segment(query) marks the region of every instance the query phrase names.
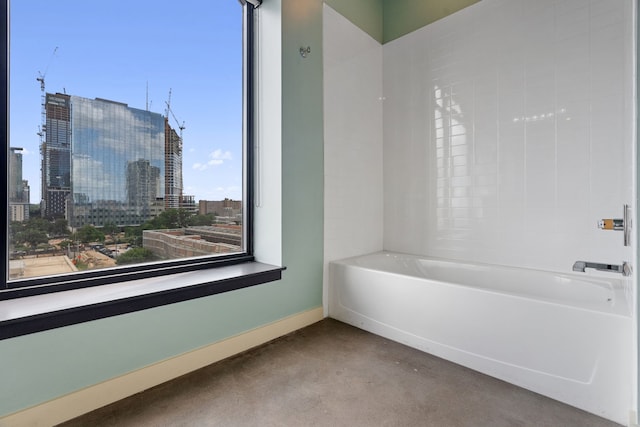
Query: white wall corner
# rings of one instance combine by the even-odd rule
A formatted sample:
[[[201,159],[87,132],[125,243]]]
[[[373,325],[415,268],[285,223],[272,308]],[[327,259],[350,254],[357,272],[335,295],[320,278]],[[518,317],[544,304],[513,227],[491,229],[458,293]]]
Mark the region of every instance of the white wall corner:
[[[282,128],[282,0],[270,0],[265,2],[256,11],[258,33],[256,61],[257,69],[256,131],[257,139],[255,143],[255,191],[254,202],[255,206],[254,227],[254,254],[257,261],[275,265],[282,265],[282,157],[281,152]]]
[[[325,307],[325,315],[328,315],[328,262],[335,260],[380,251],[383,247],[383,159],[382,122],[383,117],[382,94],[382,45],[342,15],[326,4],[323,9],[323,31],[324,165],[324,256],[323,299]]]

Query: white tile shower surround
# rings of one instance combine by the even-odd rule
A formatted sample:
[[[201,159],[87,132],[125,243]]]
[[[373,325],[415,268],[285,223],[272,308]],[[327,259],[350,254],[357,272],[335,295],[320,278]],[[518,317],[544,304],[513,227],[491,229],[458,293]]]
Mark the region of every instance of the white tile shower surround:
[[[368,35],[331,8],[324,5],[324,97],[325,211],[324,253],[325,263],[325,279],[328,275],[326,266],[329,261],[366,253],[382,250],[383,211],[382,140],[382,46]]]
[[[575,260],[615,263],[633,259],[633,249],[623,247],[621,233],[598,230],[596,225],[599,218],[622,217],[622,205],[634,203],[633,170],[633,8],[631,0],[599,1],[574,0],[485,0],[384,46],[384,247],[388,250],[470,261],[569,272]]]
[[[324,14],[325,108],[325,273],[328,261],[378,251],[381,239],[385,250],[458,260],[546,270],[568,273],[575,260],[615,263],[636,259],[634,249],[622,246],[622,233],[597,230],[597,219],[622,216],[622,204],[632,204],[635,216],[634,129],[634,6],[632,0],[483,0],[450,16],[382,46],[326,5]],[[629,375],[629,383],[613,385],[616,391],[631,395],[634,379]],[[635,279],[628,281],[627,292],[635,296]],[[629,330],[638,315],[627,318]],[[382,108],[375,107],[378,98],[384,99]],[[617,414],[615,419],[624,420],[627,414]],[[382,84],[378,79],[378,69],[382,69]],[[590,271],[584,275],[608,274]]]

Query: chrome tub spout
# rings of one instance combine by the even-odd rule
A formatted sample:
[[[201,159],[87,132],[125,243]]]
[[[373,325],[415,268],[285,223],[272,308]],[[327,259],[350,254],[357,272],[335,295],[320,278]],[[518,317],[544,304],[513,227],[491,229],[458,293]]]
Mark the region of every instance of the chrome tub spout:
[[[585,272],[586,268],[592,268],[601,271],[620,273],[624,276],[630,276],[632,271],[631,266],[627,262],[623,262],[623,264],[619,265],[612,264],[598,263],[583,261],[576,261],[573,266],[573,271]]]

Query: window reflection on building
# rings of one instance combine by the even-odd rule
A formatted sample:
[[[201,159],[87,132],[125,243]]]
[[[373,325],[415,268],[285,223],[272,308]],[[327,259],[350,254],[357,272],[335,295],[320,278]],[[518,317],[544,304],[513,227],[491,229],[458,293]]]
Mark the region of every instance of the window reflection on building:
[[[129,107],[123,103],[98,98],[91,99],[63,94],[46,94],[46,141],[42,146],[43,195],[42,204],[44,216],[48,218],[66,218],[72,228],[87,225],[101,226],[107,223],[121,225],[139,225],[156,216],[165,208],[178,208],[182,193],[182,141],[168,124],[166,118],[158,113]]]
[[[469,221],[472,216],[471,208],[472,204],[472,178],[471,163],[468,158],[472,155],[469,138],[461,105],[457,102],[451,86],[443,86],[435,85],[433,89],[433,103],[437,178],[436,190],[437,202],[437,221],[436,225],[439,237],[447,239],[459,239],[468,234],[469,226]]]

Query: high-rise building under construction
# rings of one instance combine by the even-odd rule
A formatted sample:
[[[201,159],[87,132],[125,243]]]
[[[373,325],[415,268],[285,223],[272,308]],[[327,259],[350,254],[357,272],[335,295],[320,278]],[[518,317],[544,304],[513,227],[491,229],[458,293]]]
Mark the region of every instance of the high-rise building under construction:
[[[178,208],[182,195],[182,140],[168,124],[167,118],[157,113],[130,107],[123,103],[98,98],[90,99],[71,95],[46,93],[45,105],[46,123],[45,136],[41,145],[42,167],[42,213],[45,218],[66,218],[72,228],[87,225],[102,226],[106,224],[114,224],[119,226],[139,225],[156,216],[166,208]]]

